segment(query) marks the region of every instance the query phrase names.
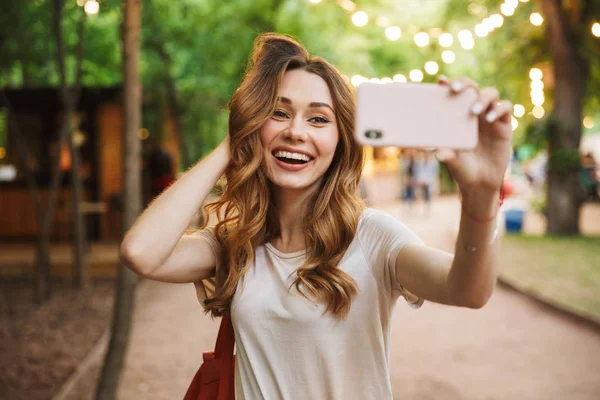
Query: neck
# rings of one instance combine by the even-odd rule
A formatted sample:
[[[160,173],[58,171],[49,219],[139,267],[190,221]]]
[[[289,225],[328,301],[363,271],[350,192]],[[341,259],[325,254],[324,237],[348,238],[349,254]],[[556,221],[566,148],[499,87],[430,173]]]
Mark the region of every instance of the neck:
[[[304,235],[302,227],[306,209],[307,201],[314,192],[315,188],[299,189],[287,189],[274,187],[274,199],[277,210],[277,217],[279,221],[280,231],[280,236],[272,241],[281,249],[294,249],[299,250],[304,248]]]

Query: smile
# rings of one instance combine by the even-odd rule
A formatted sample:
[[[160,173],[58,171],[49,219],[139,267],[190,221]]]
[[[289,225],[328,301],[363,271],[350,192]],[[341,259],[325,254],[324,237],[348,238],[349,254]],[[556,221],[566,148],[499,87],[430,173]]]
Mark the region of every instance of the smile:
[[[288,171],[298,171],[302,170],[306,168],[314,163],[314,159],[304,154],[298,153],[293,153],[282,151],[277,151],[272,154],[275,161],[275,164],[281,168]]]

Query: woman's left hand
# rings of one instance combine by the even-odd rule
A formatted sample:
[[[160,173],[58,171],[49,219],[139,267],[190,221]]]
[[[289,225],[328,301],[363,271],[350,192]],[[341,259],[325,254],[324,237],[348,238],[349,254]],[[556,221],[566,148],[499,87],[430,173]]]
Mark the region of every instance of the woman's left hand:
[[[447,86],[453,93],[459,93],[468,88],[473,88],[478,91],[479,97],[472,107],[471,112],[479,116],[479,139],[476,148],[472,150],[461,150],[439,149],[436,154],[439,160],[445,163],[461,191],[463,195],[472,192],[499,192],[512,151],[512,128],[511,124],[512,104],[506,100],[499,101],[499,94],[497,89],[493,87],[485,88],[480,91],[477,83],[468,78],[464,78],[451,82],[446,77],[440,77],[439,84]]]

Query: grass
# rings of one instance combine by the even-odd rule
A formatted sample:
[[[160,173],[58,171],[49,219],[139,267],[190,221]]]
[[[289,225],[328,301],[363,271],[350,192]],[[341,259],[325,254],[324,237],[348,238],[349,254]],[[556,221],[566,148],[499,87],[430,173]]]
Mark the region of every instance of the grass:
[[[530,293],[559,307],[596,320],[600,322],[600,237],[566,237],[546,236],[506,235],[503,240],[501,254],[500,275],[509,283],[526,292]]]

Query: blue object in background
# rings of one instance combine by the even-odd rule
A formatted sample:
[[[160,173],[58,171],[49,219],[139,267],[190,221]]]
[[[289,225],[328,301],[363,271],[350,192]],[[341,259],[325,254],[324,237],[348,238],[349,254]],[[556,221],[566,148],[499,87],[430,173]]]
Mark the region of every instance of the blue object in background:
[[[522,227],[523,223],[524,215],[525,212],[523,210],[515,209],[505,210],[505,226],[506,232],[519,233],[522,231]]]

